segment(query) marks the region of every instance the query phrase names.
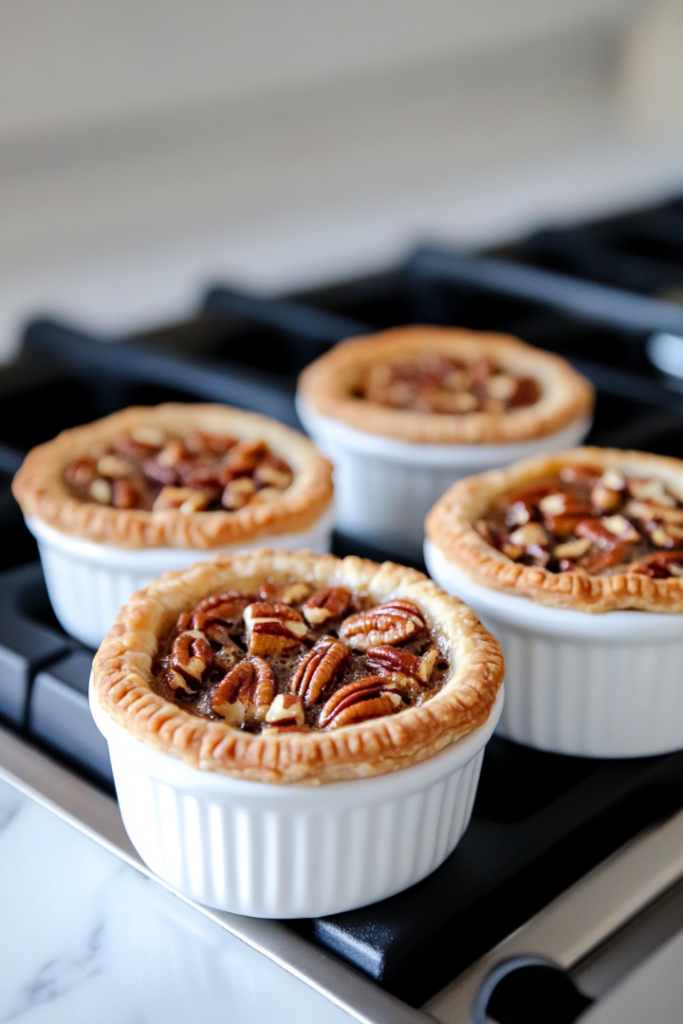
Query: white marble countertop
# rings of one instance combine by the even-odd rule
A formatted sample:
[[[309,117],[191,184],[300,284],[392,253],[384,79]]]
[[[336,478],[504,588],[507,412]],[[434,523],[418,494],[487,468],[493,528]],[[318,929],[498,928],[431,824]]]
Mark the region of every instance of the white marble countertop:
[[[17,1021],[23,1024],[162,1024],[218,1021],[293,1024],[343,1024],[353,1019],[338,1007],[124,861],[4,781],[0,782],[0,1024]]]

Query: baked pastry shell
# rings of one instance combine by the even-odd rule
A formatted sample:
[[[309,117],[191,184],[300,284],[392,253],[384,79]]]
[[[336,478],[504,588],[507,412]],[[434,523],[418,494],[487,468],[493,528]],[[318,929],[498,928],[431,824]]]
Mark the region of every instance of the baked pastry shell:
[[[26,517],[36,517],[67,535],[121,548],[177,547],[203,550],[244,543],[281,534],[307,531],[330,505],[333,495],[332,466],[305,436],[267,417],[217,404],[166,403],[153,407],[130,407],[93,423],[62,432],[54,439],[31,450],[14,479],[13,492]],[[252,503],[237,511],[194,512],[188,515],[177,510],[149,511],[133,509],[118,509],[76,499],[64,481],[64,470],[71,460],[88,454],[94,445],[113,442],[116,438],[141,425],[161,426],[172,434],[198,430],[266,441],[272,452],[287,461],[294,472],[294,483],[277,499],[263,504]]]
[[[361,431],[419,444],[496,444],[536,439],[556,433],[575,421],[592,415],[594,394],[591,384],[560,357],[533,347],[509,335],[420,325],[387,330],[366,338],[350,339],[336,346],[305,369],[299,378],[299,393],[317,413],[339,420]],[[456,416],[388,408],[352,395],[362,376],[375,363],[400,361],[424,354],[425,350],[468,361],[488,355],[511,374],[534,377],[541,386],[541,398],[533,405],[504,413],[476,412]]]
[[[268,783],[298,783],[310,785],[381,775],[423,761],[486,722],[503,681],[504,667],[499,645],[465,604],[446,594],[421,573],[388,562],[381,565],[354,557],[340,558],[263,550],[229,558],[220,556],[180,573],[169,573],[129,599],[98,652],[93,665],[93,694],[100,707],[137,739],[196,768]],[[160,637],[168,631],[181,611],[191,608],[204,597],[226,587],[254,592],[265,581],[303,580],[315,587],[338,585],[361,590],[379,602],[401,596],[417,603],[453,669],[441,690],[421,706],[329,732],[250,734],[193,714],[153,692],[149,684]]]
[[[436,504],[427,517],[425,525],[427,536],[441,555],[464,571],[473,581],[491,589],[528,598],[542,605],[591,613],[601,613],[618,610],[633,610],[678,614],[683,612],[683,578],[656,579],[640,574],[617,573],[611,576],[589,576],[574,572],[553,573],[543,568],[520,565],[484,541],[474,528],[476,521],[486,513],[495,499],[516,487],[531,484],[540,478],[560,472],[566,465],[579,464],[592,466],[601,471],[611,468],[620,469],[628,476],[642,476],[662,479],[675,495],[683,501],[683,461],[641,452],[582,447],[555,454],[543,455],[463,480],[455,484]]]

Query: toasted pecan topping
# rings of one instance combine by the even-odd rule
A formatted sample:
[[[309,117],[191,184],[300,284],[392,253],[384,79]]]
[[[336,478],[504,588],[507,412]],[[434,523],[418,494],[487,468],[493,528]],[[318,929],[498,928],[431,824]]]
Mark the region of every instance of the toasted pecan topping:
[[[416,412],[459,415],[475,412],[501,413],[535,404],[540,398],[541,390],[537,381],[530,377],[520,376],[504,370],[491,359],[484,357],[468,362],[436,353],[426,352],[422,355],[401,361],[374,363],[356,389],[357,396],[377,404]]]
[[[322,588],[311,594],[311,586],[298,580],[260,583],[258,599],[235,589],[208,595],[193,608],[182,612],[158,656],[155,677],[163,695],[200,715],[220,720],[233,728],[250,731],[306,731],[312,729],[337,729],[423,703],[441,688],[447,676],[448,662],[440,653],[417,604],[399,597],[373,606],[368,596],[340,587]],[[305,612],[320,611],[326,612],[319,622],[305,620]],[[371,643],[378,636],[382,643]]]
[[[73,460],[64,470],[65,483],[79,499],[124,509],[140,509],[159,512],[178,510],[185,514],[223,509],[234,512],[253,502],[273,501],[293,483],[294,475],[290,465],[271,451],[262,439],[239,440],[229,436],[193,430],[182,437],[172,436],[161,427],[140,425],[111,443],[94,447],[92,452]]]
[[[661,578],[678,574],[676,559],[665,561],[651,560],[652,553],[683,550],[683,503],[664,481],[652,478],[630,478],[615,466],[601,473],[592,466],[573,465],[563,468],[558,475],[510,492],[496,501],[485,517],[474,524],[477,531],[485,540],[512,560],[546,568],[553,572],[578,571],[592,575],[612,574],[625,571],[641,572]]]

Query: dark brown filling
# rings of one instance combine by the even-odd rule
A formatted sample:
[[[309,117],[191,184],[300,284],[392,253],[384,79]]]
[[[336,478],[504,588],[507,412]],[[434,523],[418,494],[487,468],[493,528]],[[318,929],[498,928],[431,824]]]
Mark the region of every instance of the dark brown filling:
[[[595,576],[622,573],[640,573],[656,578],[683,577],[683,505],[664,482],[655,478],[627,477],[618,469],[609,469],[603,472],[588,466],[566,466],[559,475],[551,476],[502,495],[475,527],[485,540],[515,561],[526,565],[543,567],[554,573],[576,571]]]
[[[95,447],[85,456],[72,460],[66,468],[64,476],[71,493],[80,500],[125,509],[159,510],[176,509],[188,514],[196,511],[237,510],[253,502],[261,503],[275,499],[292,484],[293,472],[286,462],[273,454],[263,440],[239,440],[233,437],[194,431],[181,436],[173,435],[156,426],[140,426],[109,444]]]
[[[376,363],[369,370],[355,391],[356,396],[381,405],[415,412],[460,415],[475,412],[502,413],[535,404],[541,396],[541,387],[535,378],[511,374],[487,357],[468,362],[434,353],[426,353],[418,358],[394,363]]]
[[[411,601],[395,600],[376,605],[368,597],[339,586],[312,592],[308,585],[294,581],[287,584],[262,583],[258,596],[229,590],[206,598],[191,611],[183,613],[160,645],[151,688],[161,696],[198,715],[254,733],[266,730],[291,731],[330,730],[391,714],[421,704],[441,688],[450,668],[418,608]]]

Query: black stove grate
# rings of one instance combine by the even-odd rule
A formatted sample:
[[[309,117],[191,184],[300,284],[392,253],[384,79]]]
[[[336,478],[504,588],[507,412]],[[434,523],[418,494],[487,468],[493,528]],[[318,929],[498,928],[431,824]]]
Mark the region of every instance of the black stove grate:
[[[27,449],[64,429],[134,403],[197,399],[229,402],[298,423],[293,401],[297,371],[341,338],[411,321],[446,323],[513,333],[536,345],[563,354],[592,379],[599,395],[591,440],[683,456],[683,395],[668,386],[647,363],[643,348],[653,331],[683,329],[683,309],[494,259],[422,247],[402,266],[374,276],[274,301],[217,286],[208,291],[198,314],[182,322],[112,342],[55,321],[41,320],[28,325],[17,363],[0,372],[0,665],[0,715],[31,742],[46,746],[105,788],[112,784],[104,746],[88,714],[86,690],[90,653],[61,631],[50,611],[35,548],[8,491],[11,474]],[[471,826],[455,852],[436,873],[406,892],[362,910],[290,925],[361,969],[405,1001],[420,1005],[463,968],[644,827],[683,806],[683,754],[626,761],[599,761],[542,754],[494,737],[488,748]],[[335,552],[391,557],[336,535]]]

